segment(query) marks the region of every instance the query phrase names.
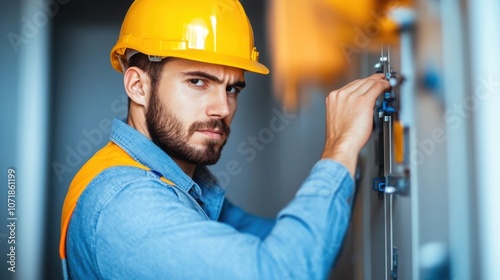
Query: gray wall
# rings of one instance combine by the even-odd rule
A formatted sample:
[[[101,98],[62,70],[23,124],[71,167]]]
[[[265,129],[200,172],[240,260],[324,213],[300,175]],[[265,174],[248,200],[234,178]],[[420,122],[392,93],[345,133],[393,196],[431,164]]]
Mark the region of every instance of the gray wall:
[[[0,33],[2,37],[0,41],[0,83],[3,87],[0,91],[1,96],[0,109],[0,168],[3,179],[7,177],[7,169],[15,167],[17,143],[18,119],[17,115],[18,95],[18,73],[19,69],[17,61],[19,59],[10,42],[7,38],[7,34],[11,32],[18,33],[20,28],[18,22],[21,6],[19,1],[8,1],[2,4],[2,9],[0,9]],[[0,274],[0,279],[12,279],[13,274],[7,271],[7,266],[5,265],[7,261],[7,253],[10,246],[7,242],[9,233],[4,228],[4,222],[7,218],[7,200],[7,192],[6,188],[2,187],[0,193],[1,208],[0,213],[0,219],[2,222],[2,227],[0,231],[0,263],[2,263]]]

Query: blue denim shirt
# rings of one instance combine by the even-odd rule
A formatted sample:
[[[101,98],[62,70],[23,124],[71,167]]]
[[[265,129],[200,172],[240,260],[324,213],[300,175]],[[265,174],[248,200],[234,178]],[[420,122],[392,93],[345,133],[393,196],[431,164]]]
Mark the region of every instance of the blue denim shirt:
[[[198,167],[192,179],[186,175],[169,156],[143,135],[123,122],[115,119],[112,128],[111,139],[137,161],[160,173],[175,183],[175,187],[167,185],[153,172],[131,167],[114,167],[105,170],[92,180],[80,197],[69,224],[66,247],[69,274],[72,279],[191,279],[322,279],[326,278],[341,248],[350,218],[354,184],[346,168],[332,160],[321,160],[314,167],[292,201],[280,211],[275,220],[263,219],[245,212],[225,199],[223,190],[206,167]]]

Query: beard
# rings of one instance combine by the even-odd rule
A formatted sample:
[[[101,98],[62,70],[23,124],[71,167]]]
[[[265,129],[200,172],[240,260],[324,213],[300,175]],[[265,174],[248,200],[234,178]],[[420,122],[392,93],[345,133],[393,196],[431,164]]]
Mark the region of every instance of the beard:
[[[148,110],[146,114],[146,125],[152,141],[166,153],[173,158],[197,165],[211,165],[216,163],[220,158],[222,149],[225,144],[230,133],[230,129],[228,125],[221,120],[212,120],[204,122],[196,122],[190,125],[188,131],[183,131],[183,127],[182,123],[174,114],[170,112],[161,104],[156,91],[153,90]],[[219,129],[223,135],[223,140],[209,139],[205,139],[202,149],[189,144],[188,141],[195,131],[204,129]]]

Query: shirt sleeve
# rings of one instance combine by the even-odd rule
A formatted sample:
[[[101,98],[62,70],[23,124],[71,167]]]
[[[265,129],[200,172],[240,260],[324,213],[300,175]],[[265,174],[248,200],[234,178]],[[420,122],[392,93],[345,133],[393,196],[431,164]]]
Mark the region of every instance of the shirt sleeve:
[[[175,193],[162,185],[148,181],[138,181],[129,185],[107,201],[100,212],[94,229],[95,235],[90,237],[89,246],[95,253],[95,268],[102,279],[308,279],[325,279],[340,249],[350,220],[352,198],[354,191],[353,181],[345,167],[331,160],[321,160],[314,167],[294,198],[278,215],[275,223],[264,225],[269,230],[264,234],[255,229],[253,222],[237,222],[225,220],[228,223],[207,220],[194,210],[183,205],[176,197]],[[241,214],[248,221],[255,221],[253,217]],[[239,211],[228,204],[226,210]]]
[[[270,233],[275,224],[275,219],[271,219],[260,217],[256,215],[246,212],[239,207],[231,203],[228,199],[224,199],[223,206],[218,220],[229,225],[230,225],[240,232],[247,233],[251,234],[263,239]]]

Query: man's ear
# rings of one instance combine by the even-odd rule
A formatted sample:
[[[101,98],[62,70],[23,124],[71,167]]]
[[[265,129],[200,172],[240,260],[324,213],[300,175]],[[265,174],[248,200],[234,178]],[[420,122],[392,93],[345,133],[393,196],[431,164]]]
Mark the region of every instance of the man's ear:
[[[144,71],[137,67],[134,66],[127,69],[124,74],[124,86],[128,96],[131,100],[131,102],[143,107],[147,108],[149,99],[150,90],[150,86],[151,82],[149,77]]]

